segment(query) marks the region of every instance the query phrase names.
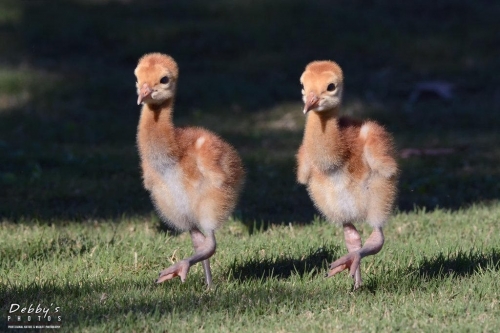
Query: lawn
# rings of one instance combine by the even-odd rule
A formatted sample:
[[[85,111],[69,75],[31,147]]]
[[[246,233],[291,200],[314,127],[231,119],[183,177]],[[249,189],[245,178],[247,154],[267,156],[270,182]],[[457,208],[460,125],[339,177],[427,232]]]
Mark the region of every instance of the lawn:
[[[387,229],[387,244],[379,255],[363,260],[364,288],[351,293],[352,281],[345,273],[330,279],[323,278],[328,263],[344,252],[341,231],[320,220],[306,226],[276,226],[251,234],[241,221],[231,221],[218,233],[219,249],[212,261],[215,289],[206,291],[201,265],[194,265],[184,285],[178,280],[159,285],[153,284],[159,270],[191,253],[191,238],[185,234],[175,237],[157,232],[155,218],[122,218],[118,220],[69,222],[58,226],[43,224],[2,224],[1,262],[6,271],[1,273],[3,314],[11,303],[60,306],[63,329],[70,331],[108,332],[113,331],[159,332],[168,331],[247,332],[394,331],[475,331],[494,332],[500,323],[499,236],[497,226],[500,215],[500,204],[490,207],[473,207],[455,212],[443,211],[402,213],[395,215]],[[364,230],[364,237],[371,230]]]
[[[5,329],[11,304],[60,307],[63,331],[191,331],[252,332],[411,331],[422,332],[448,331],[493,332],[500,326],[500,235],[497,224],[500,219],[500,77],[499,4],[488,1],[427,0],[414,3],[379,1],[201,1],[170,2],[122,0],[0,0],[0,331]],[[342,230],[324,220],[315,210],[304,188],[296,183],[294,155],[301,141],[304,120],[301,109],[299,77],[307,62],[317,59],[334,59],[342,66],[346,78],[344,114],[376,120],[393,133],[400,156],[401,175],[395,212],[386,228],[386,245],[379,254],[362,261],[364,287],[351,293],[351,280],[346,273],[325,280],[327,264],[345,253]],[[206,291],[201,265],[193,267],[184,285],[178,279],[159,285],[153,283],[159,271],[192,252],[188,234],[176,235],[162,226],[141,183],[135,136],[139,113],[133,71],[141,54],[154,51],[169,53],[179,62],[180,78],[174,121],[179,125],[200,125],[218,133],[240,151],[248,174],[244,192],[231,220],[217,233],[218,249],[212,261],[215,289]],[[453,96],[448,100],[431,91],[412,102],[410,97],[419,83],[435,81],[453,85]],[[361,227],[365,238],[371,231]]]

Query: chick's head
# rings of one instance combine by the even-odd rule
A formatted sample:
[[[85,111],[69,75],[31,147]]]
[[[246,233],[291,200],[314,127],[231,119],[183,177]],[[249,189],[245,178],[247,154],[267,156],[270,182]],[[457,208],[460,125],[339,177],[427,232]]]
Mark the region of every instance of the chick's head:
[[[300,81],[302,85],[302,96],[304,104],[304,114],[312,110],[318,112],[320,112],[334,109],[340,105],[342,99],[343,83],[343,74],[341,69],[338,64],[332,61],[314,61],[307,65],[304,72],[301,76]]]
[[[158,53],[150,53],[141,57],[135,70],[134,73],[136,77],[136,85],[138,97],[137,103],[156,104],[161,104],[174,97],[178,75],[178,67],[173,58],[167,55]]]

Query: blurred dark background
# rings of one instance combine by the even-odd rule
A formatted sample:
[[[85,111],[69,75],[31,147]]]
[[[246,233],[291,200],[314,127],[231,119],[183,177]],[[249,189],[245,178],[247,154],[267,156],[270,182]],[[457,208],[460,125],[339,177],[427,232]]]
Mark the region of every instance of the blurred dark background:
[[[12,222],[33,220],[50,223],[64,220],[111,219],[121,216],[152,216],[152,205],[141,183],[135,140],[135,133],[140,109],[136,104],[134,69],[140,55],[149,52],[163,52],[172,55],[180,65],[180,80],[175,110],[175,122],[179,125],[200,125],[217,132],[236,147],[243,156],[248,174],[245,190],[235,214],[249,225],[287,222],[308,223],[316,213],[303,187],[296,184],[294,154],[300,143],[303,127],[299,78],[306,64],[312,60],[333,59],[342,66],[346,79],[344,112],[355,117],[376,119],[394,133],[399,152],[402,171],[397,209],[405,211],[416,207],[458,209],[473,204],[487,204],[500,199],[500,149],[498,112],[500,108],[500,2],[484,0],[365,1],[227,0],[202,1],[92,0],[0,0],[0,221]]]

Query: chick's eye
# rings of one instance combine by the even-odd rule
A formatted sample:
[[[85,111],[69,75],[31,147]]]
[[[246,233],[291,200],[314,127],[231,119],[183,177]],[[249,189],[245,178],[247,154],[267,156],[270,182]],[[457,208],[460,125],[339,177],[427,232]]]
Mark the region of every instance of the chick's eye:
[[[160,81],[161,84],[167,84],[169,82],[169,78],[166,76],[165,76],[161,78]]]
[[[335,84],[334,83],[330,83],[327,88],[328,92],[329,90],[330,92],[335,90],[336,88]]]

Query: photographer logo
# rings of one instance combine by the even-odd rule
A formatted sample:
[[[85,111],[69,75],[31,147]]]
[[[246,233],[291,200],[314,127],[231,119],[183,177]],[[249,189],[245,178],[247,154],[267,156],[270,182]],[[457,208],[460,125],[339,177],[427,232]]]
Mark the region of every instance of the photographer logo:
[[[56,329],[61,328],[62,322],[61,308],[51,303],[49,307],[41,304],[34,304],[24,305],[15,303],[11,303],[7,315],[7,328],[12,329]]]

